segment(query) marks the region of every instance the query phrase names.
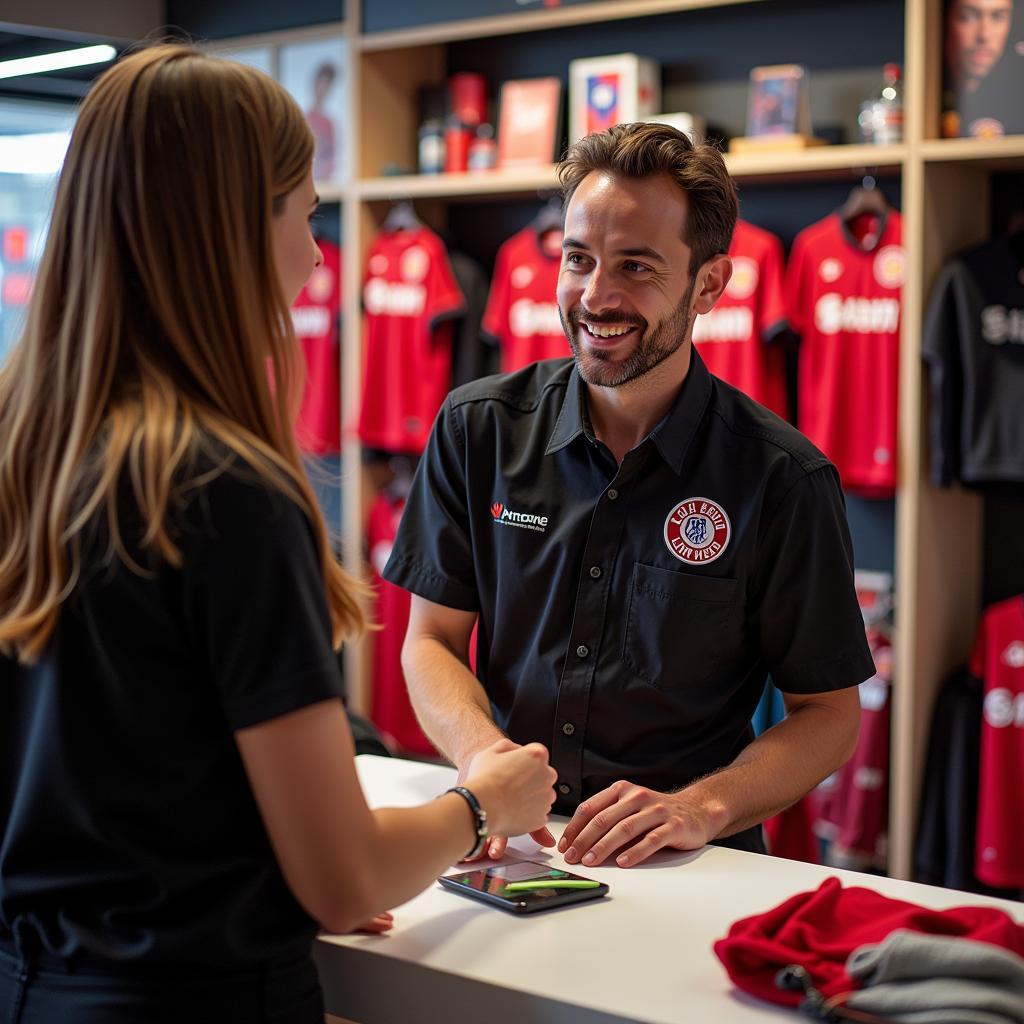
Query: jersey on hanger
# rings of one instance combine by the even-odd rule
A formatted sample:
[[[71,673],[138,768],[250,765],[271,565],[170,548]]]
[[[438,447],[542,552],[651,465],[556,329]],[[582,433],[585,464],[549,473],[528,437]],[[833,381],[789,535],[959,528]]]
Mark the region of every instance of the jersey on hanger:
[[[435,417],[450,387],[452,346],[451,319],[463,311],[463,297],[455,281],[442,240],[428,228],[381,233],[369,251],[363,289],[366,336],[365,374],[358,433],[363,445],[392,452],[422,453]]]
[[[969,665],[969,671],[983,680],[981,755],[975,873],[979,880],[989,885],[1017,889],[1024,888],[1024,729],[1024,596],[1018,596],[991,606],[984,612]]]
[[[770,344],[787,326],[782,287],[783,259],[781,242],[771,233],[738,219],[729,252],[733,265],[733,273],[727,289],[711,311],[694,318],[693,339],[710,371],[782,417],[788,418],[784,352]]]
[[[529,225],[508,239],[498,250],[490,292],[482,326],[484,335],[499,345],[501,354],[501,373],[513,372],[539,360],[569,356],[571,351],[559,318],[556,294],[561,252],[551,253],[545,251],[535,229]]]
[[[411,600],[409,592],[382,579],[380,573],[390,556],[405,501],[382,492],[371,507],[367,527],[367,542],[377,600],[374,620],[383,627],[374,634],[372,702],[371,718],[376,726],[401,750],[435,757],[437,752],[420,728],[411,705],[401,665],[401,650],[408,624]]]
[[[923,354],[931,369],[932,402],[931,411],[932,476],[937,485],[948,486],[955,478],[969,484],[1024,482],[1024,260],[1024,247],[1016,254],[1008,237],[1000,236],[951,260],[941,271],[925,322]]]
[[[857,745],[851,759],[811,793],[817,810],[816,833],[834,844],[828,862],[861,870],[869,868],[885,869],[887,858],[890,718],[892,657],[890,641],[878,631],[868,629],[868,640],[877,669],[877,675],[859,685],[861,721]]]
[[[341,449],[340,428],[340,376],[341,250],[329,240],[317,240],[323,256],[323,264],[315,269],[292,307],[293,325],[305,359],[306,375],[302,402],[296,425],[296,435],[300,448],[305,452],[319,456],[339,453]]]
[[[902,243],[902,216],[893,209],[882,218],[864,217],[849,226],[835,213],[802,231],[795,240],[787,271],[786,288],[790,324],[801,337],[799,368],[798,425],[801,431],[836,464],[845,488],[868,497],[891,496],[896,486],[896,443],[901,287],[906,277],[906,258]]]

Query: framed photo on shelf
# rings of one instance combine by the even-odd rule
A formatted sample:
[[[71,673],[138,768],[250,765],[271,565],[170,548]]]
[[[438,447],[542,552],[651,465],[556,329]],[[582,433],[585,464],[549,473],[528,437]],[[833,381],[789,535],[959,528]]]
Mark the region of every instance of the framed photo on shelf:
[[[555,77],[507,81],[501,86],[498,134],[498,169],[512,169],[551,165],[555,159],[561,108],[561,81]]]
[[[751,70],[746,137],[759,137],[783,135],[798,135],[811,136],[811,126],[807,71],[802,65],[791,64],[755,67]]]

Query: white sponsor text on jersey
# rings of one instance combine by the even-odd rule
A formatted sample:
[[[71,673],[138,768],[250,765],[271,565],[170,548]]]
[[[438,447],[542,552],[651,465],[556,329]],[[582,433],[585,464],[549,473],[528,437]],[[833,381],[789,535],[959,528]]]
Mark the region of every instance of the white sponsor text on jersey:
[[[714,308],[709,312],[695,318],[692,337],[695,342],[720,342],[745,341],[751,337],[753,330],[753,313],[749,308],[741,307]]]
[[[512,303],[509,312],[509,325],[512,332],[516,337],[527,338],[539,335],[559,335],[563,333],[557,305],[552,302],[536,302],[527,298],[521,298]]]
[[[985,722],[992,728],[999,729],[1013,726],[1024,730],[1024,692],[1016,693],[1007,688],[997,687],[989,691],[984,698],[983,710]]]
[[[296,335],[303,337],[320,337],[326,335],[330,328],[330,310],[324,306],[303,306],[292,309],[292,319]]]
[[[364,287],[364,304],[367,312],[373,315],[385,315],[416,317],[422,315],[426,301],[426,290],[422,284],[414,284],[391,282],[378,278],[371,278]]]
[[[984,308],[981,313],[982,325],[982,336],[986,342],[996,345],[1007,343],[1024,344],[1024,310],[1016,309],[1010,309],[1001,305],[993,305]]]
[[[843,297],[836,293],[828,293],[820,297],[815,306],[815,324],[823,335],[834,335],[843,331],[866,334],[897,333],[899,325],[900,305],[896,298],[873,298]]]

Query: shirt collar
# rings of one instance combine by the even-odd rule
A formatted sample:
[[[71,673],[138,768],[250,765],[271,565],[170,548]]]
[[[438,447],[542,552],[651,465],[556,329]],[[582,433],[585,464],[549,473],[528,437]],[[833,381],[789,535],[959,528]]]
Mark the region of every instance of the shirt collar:
[[[711,376],[692,341],[690,365],[685,381],[671,409],[652,431],[649,437],[664,460],[676,474],[680,473],[688,448],[709,405],[711,393]],[[563,403],[550,438],[545,454],[552,454],[562,449],[582,434],[587,433],[589,420],[585,406],[585,389],[575,366],[570,375]]]

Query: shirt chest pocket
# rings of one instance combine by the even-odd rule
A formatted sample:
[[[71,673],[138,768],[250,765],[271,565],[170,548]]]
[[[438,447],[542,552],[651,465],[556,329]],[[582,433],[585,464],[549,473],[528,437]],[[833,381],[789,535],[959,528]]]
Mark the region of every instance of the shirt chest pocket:
[[[627,608],[622,660],[637,676],[660,689],[675,689],[706,684],[713,680],[733,630],[731,626],[739,611],[735,605],[737,581],[689,574],[637,563],[634,568]]]

